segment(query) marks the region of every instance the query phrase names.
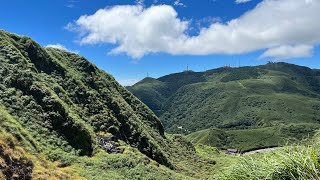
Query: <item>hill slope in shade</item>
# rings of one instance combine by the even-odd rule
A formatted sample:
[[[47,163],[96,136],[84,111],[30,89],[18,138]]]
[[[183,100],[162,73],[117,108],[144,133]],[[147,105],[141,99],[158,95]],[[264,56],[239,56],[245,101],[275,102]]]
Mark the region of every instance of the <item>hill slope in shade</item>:
[[[190,179],[209,176],[212,171],[215,162],[198,156],[192,144],[180,136],[165,136],[163,125],[150,109],[123,87],[118,84],[112,76],[99,69],[81,56],[61,50],[42,47],[31,39],[2,31],[0,31],[0,179],[6,178],[45,179],[55,178],[60,179],[78,178],[93,179],[167,179],[171,178],[180,179]],[[198,165],[204,161],[206,165]]]
[[[298,123],[319,123],[320,107],[320,71],[296,65],[284,63],[267,63],[269,64],[253,67],[244,67],[236,68],[226,67],[210,70],[203,72],[194,72],[190,71],[168,75],[157,79],[147,78],[128,88],[129,90],[147,105],[159,116],[168,132],[175,133],[188,133],[210,128],[235,129],[242,129],[266,127],[278,126],[279,124]]]

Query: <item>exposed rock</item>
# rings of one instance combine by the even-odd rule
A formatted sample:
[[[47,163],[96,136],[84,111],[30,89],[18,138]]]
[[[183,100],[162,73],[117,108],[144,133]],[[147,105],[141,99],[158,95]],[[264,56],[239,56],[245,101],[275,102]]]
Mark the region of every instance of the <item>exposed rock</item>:
[[[105,151],[110,154],[123,153],[124,149],[118,147],[121,146],[117,143],[111,140],[113,139],[109,137],[106,137],[98,136],[98,141],[100,149],[101,148]]]
[[[0,170],[3,174],[7,180],[13,180],[11,179],[17,180],[21,179],[26,180],[30,180],[32,179],[33,163],[27,159],[23,157],[22,158],[12,157],[10,154],[10,153],[5,152],[3,147],[1,145],[0,148],[0,161],[2,158],[3,162],[0,163]]]

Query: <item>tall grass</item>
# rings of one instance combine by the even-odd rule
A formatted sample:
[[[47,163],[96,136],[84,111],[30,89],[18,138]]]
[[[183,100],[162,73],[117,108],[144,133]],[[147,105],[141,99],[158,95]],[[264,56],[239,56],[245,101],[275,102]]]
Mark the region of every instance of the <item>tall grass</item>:
[[[301,179],[320,179],[320,167],[319,163],[320,147],[318,143],[307,146],[289,146],[281,149],[274,152],[262,154],[255,155],[250,157],[242,157],[239,163],[235,164],[231,169],[222,175],[220,175],[217,179],[239,180],[244,179],[273,179],[277,180],[290,179],[296,180]]]

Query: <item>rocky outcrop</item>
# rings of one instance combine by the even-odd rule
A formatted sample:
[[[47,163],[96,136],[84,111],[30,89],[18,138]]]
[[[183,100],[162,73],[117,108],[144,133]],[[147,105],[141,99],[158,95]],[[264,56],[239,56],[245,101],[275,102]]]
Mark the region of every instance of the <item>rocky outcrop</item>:
[[[121,145],[115,142],[111,140],[113,139],[110,137],[106,137],[98,136],[98,143],[100,148],[101,148],[108,153],[111,154],[123,153],[124,149],[118,147]]]
[[[27,180],[31,180],[32,178],[33,164],[31,161],[24,157],[20,157],[18,156],[22,154],[13,154],[15,153],[13,149],[9,148],[5,148],[4,146],[0,145],[0,170],[7,180],[21,180],[19,179]]]

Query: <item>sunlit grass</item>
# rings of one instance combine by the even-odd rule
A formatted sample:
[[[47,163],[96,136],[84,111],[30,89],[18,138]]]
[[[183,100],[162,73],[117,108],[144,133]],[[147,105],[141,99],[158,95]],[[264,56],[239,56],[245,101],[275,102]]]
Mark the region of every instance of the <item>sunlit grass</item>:
[[[241,157],[240,161],[232,166],[229,170],[221,174],[218,179],[232,179],[236,180],[243,179],[243,180],[250,179],[320,179],[320,168],[319,163],[320,151],[318,142],[311,145],[307,145],[287,146],[273,152],[263,154],[259,154],[246,157]],[[317,135],[314,141],[319,140]]]

